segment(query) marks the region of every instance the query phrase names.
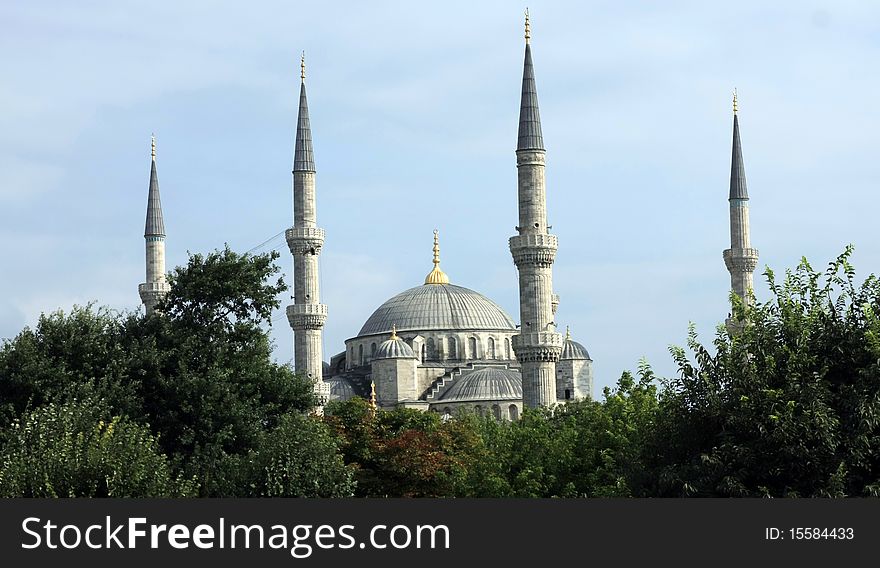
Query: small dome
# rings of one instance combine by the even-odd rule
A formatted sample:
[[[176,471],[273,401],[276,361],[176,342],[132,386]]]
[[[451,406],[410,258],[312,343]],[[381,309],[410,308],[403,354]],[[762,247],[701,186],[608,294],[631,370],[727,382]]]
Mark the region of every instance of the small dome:
[[[417,358],[411,347],[404,341],[395,335],[391,338],[381,343],[373,359],[387,359],[410,358]]]
[[[444,402],[464,402],[514,400],[522,400],[522,381],[520,373],[511,370],[494,367],[486,367],[472,372],[459,378],[439,399]]]
[[[351,384],[347,379],[339,377],[324,381],[330,386],[330,401],[345,401],[355,397],[355,393]]]
[[[592,360],[586,348],[582,344],[570,339],[565,339],[560,358],[560,360]]]

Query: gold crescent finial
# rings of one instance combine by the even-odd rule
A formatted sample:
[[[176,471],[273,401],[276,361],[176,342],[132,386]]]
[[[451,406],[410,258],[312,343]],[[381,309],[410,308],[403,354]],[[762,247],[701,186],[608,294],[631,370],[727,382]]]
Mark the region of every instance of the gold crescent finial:
[[[155,135],[151,133],[151,157],[155,162],[156,156],[156,144]]]
[[[566,326],[566,334],[565,339],[566,341],[570,341],[571,339],[570,326]]]
[[[305,53],[303,50],[301,57],[301,82],[303,82],[304,84],[305,76]]]
[[[375,411],[377,407],[377,399],[376,395],[375,382],[371,380],[371,388],[370,399],[369,403],[373,411]]]
[[[530,25],[529,12],[527,7],[525,10],[525,36],[526,44],[529,44],[530,38]]]
[[[425,280],[425,284],[449,284],[449,278],[440,268],[440,262],[439,233],[436,228],[434,231],[433,259],[434,268],[427,276]]]
[[[391,332],[390,339],[394,340],[398,339],[396,328],[396,324],[393,324],[392,327]]]
[[[738,106],[737,91],[738,90],[734,89],[733,94],[733,111],[735,115],[736,115],[738,111]]]

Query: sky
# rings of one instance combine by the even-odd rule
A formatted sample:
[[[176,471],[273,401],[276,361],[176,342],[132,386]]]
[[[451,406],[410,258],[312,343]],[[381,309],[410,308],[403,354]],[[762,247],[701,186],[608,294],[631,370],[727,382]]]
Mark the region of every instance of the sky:
[[[93,301],[120,311],[139,309],[137,286],[145,278],[143,232],[149,174],[150,133],[156,133],[159,177],[166,227],[168,268],[186,263],[188,252],[205,252],[228,245],[241,252],[277,249],[288,282],[293,262],[279,233],[292,224],[291,173],[298,96],[300,52],[306,52],[308,94],[317,170],[318,222],[328,235],[320,259],[322,301],[330,308],[324,336],[325,358],[339,352],[381,302],[421,282],[431,268],[432,230],[440,229],[442,265],[453,283],[480,291],[518,320],[517,273],[506,244],[517,222],[515,150],[524,43],[522,2],[500,2],[82,1],[3,1],[0,10],[0,338],[11,338],[47,312]],[[590,349],[598,393],[644,357],[662,377],[676,373],[667,347],[684,344],[690,322],[708,343],[727,314],[730,281],[721,254],[729,245],[728,194],[732,127],[731,91],[738,88],[742,144],[751,205],[752,243],[760,252],[755,295],[766,301],[765,265],[781,273],[804,257],[821,268],[852,242],[858,276],[880,272],[880,242],[877,226],[880,132],[880,4],[872,2],[599,2],[530,1],[533,55],[547,157],[548,219],[560,241],[553,284],[562,301],[555,321]],[[292,333],[280,310],[271,327],[279,362],[292,358]]]

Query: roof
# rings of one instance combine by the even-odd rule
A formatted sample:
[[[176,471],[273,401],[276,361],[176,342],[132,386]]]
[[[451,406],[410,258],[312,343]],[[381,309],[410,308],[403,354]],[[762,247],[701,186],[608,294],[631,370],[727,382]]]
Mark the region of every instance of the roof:
[[[340,377],[324,380],[330,387],[330,400],[338,400],[343,401],[348,400],[356,396],[355,392],[349,380]]]
[[[746,178],[743,161],[738,121],[738,116],[734,114],[732,154],[729,199],[749,199],[747,189]]]
[[[516,330],[515,324],[511,317],[500,307],[491,300],[473,290],[450,284],[428,284],[409,289],[389,299],[376,309],[363,326],[358,334],[359,337],[369,335],[389,333],[394,325],[400,331],[457,330],[467,331],[478,330]]]
[[[300,100],[296,135],[294,161],[293,171],[300,171],[315,172],[315,167],[309,116],[305,83],[301,84]]]
[[[457,379],[438,400],[446,403],[457,402],[466,402],[516,400],[522,400],[522,381],[521,374],[517,371],[495,367],[486,367],[474,371]]]
[[[144,237],[157,236],[165,237],[165,230],[160,197],[157,172],[155,157],[151,161],[151,171],[149,184],[148,201]]]
[[[535,78],[530,46],[527,42],[525,49],[525,54],[520,109],[519,126],[517,150],[544,150]]]
[[[389,359],[412,358],[416,358],[414,351],[405,341],[395,336],[394,338],[386,340],[379,347],[372,359]]]
[[[560,360],[592,360],[586,348],[581,344],[570,339],[566,339],[563,345],[562,354],[561,352]]]

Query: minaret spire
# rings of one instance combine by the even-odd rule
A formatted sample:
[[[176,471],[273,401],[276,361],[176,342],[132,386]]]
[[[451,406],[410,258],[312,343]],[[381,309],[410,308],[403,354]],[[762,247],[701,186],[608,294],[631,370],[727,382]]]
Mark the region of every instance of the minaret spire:
[[[147,316],[155,310],[156,306],[167,294],[170,290],[165,273],[165,229],[160,197],[156,161],[156,143],[155,136],[151,136],[151,167],[146,218],[144,235],[146,243],[146,281],[138,286],[140,297],[145,306]]]
[[[318,412],[322,411],[323,406],[329,398],[329,385],[323,381],[322,332],[327,315],[327,306],[320,303],[319,269],[318,260],[324,241],[324,230],[317,226],[316,211],[315,168],[305,83],[305,62],[303,53],[300,64],[301,89],[295,143],[293,170],[293,227],[286,231],[286,239],[293,258],[294,303],[287,307],[287,316],[294,335],[294,359],[296,372],[312,380],[318,400]]]
[[[550,406],[555,403],[557,390],[556,363],[559,359],[563,344],[563,336],[555,331],[554,306],[555,295],[552,288],[552,267],[558,245],[557,236],[549,234],[547,222],[545,176],[545,156],[530,43],[530,20],[526,12],[526,39],[517,147],[519,222],[517,235],[509,239],[510,250],[518,270],[520,297],[520,333],[512,338],[512,346],[521,365],[524,407]]]
[[[528,12],[526,10],[525,37],[526,41],[523,73],[517,150],[544,150],[536,84],[530,44],[530,24]]]
[[[733,102],[733,133],[731,167],[729,194],[731,247],[723,252],[724,261],[731,276],[731,290],[749,304],[753,287],[753,273],[758,261],[758,250],[751,247],[750,230],[749,200],[743,159],[738,117],[738,100],[737,93],[734,89]],[[732,320],[728,320],[728,329],[733,329]]]

